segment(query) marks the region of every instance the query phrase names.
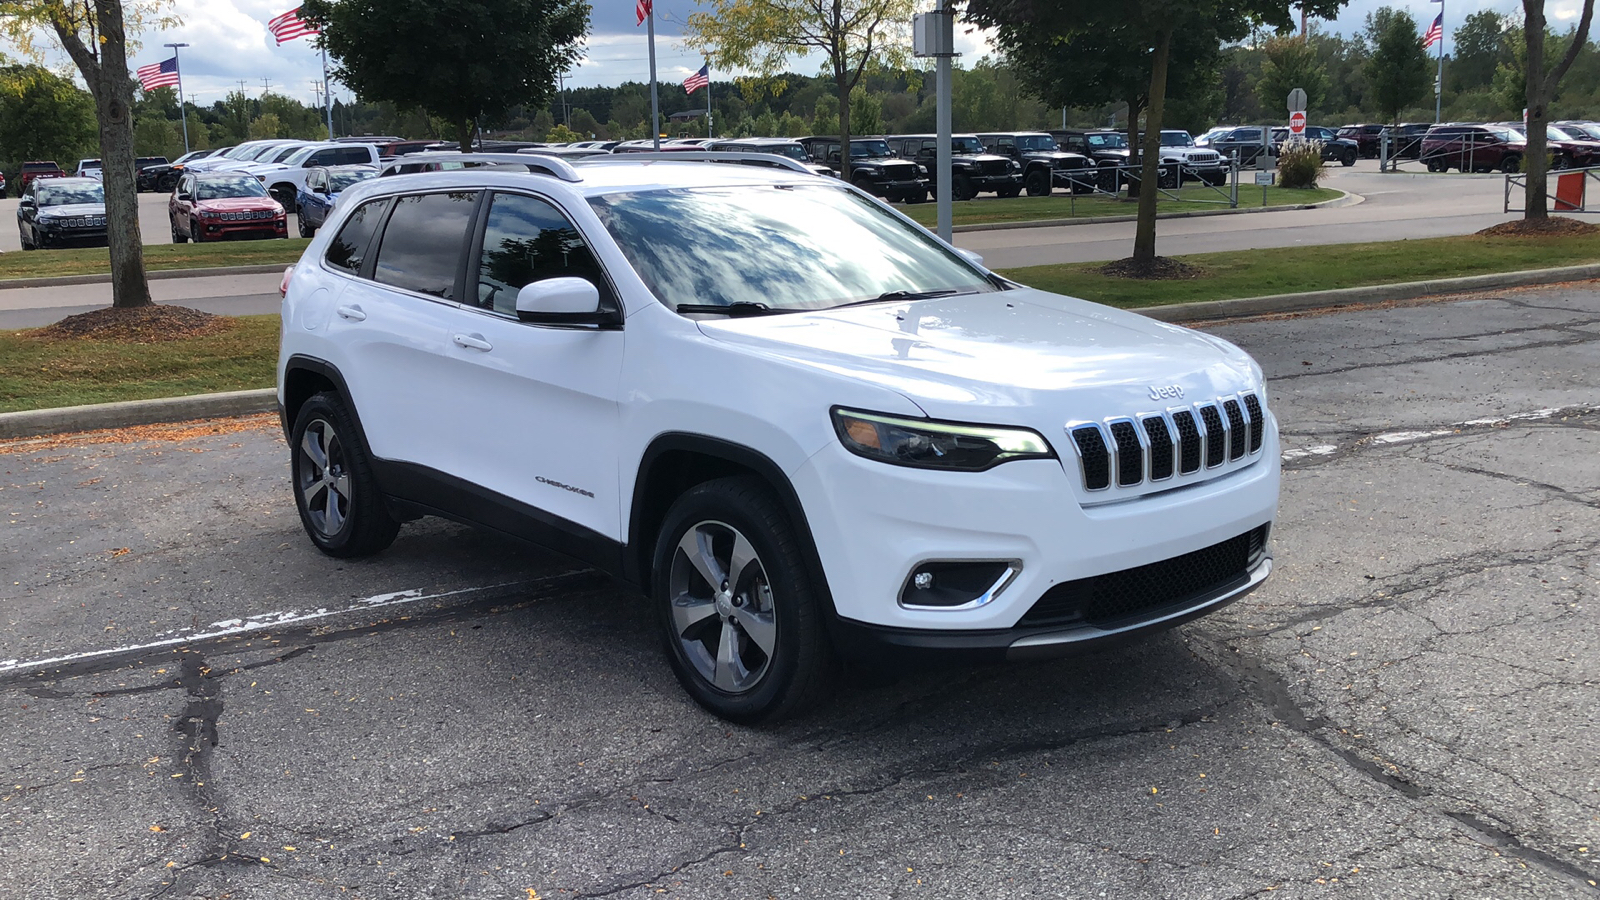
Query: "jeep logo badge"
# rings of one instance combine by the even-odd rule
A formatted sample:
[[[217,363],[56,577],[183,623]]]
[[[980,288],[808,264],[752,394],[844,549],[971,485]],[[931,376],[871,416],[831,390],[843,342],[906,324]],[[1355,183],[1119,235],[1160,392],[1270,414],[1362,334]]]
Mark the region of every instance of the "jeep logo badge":
[[[1175,384],[1166,386],[1149,386],[1148,390],[1150,399],[1154,400],[1171,399],[1182,399],[1184,395],[1182,387]]]

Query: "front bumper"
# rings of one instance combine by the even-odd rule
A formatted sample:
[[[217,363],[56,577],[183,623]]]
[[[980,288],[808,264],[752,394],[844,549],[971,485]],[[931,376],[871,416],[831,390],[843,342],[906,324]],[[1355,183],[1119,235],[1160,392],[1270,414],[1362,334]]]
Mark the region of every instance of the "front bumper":
[[[97,228],[49,228],[41,227],[36,230],[36,244],[42,248],[100,247],[108,245],[108,233],[106,227],[102,226]]]
[[[203,230],[206,240],[248,239],[257,238],[263,239],[287,237],[286,218],[281,218],[276,220],[234,220],[212,221],[202,219],[198,221],[197,227]]]
[[[1060,626],[1036,629],[1029,623],[1041,620],[1034,607],[1052,588],[1133,570],[1207,550],[1251,533],[1276,519],[1280,465],[1275,427],[1268,427],[1260,454],[1253,463],[1210,479],[1130,499],[1107,502],[1075,482],[1078,464],[1069,439],[1052,442],[1065,459],[1014,461],[980,473],[911,469],[863,459],[834,443],[815,454],[793,476],[842,627],[866,634],[888,634],[890,644],[923,644],[922,631],[952,647],[973,646],[991,653],[1031,634],[1062,631]],[[1018,573],[981,605],[939,609],[901,605],[900,598],[913,573],[929,562],[1015,560]],[[1228,601],[1220,596],[1182,602],[1176,610],[1157,607],[1138,613],[1142,620],[1119,625],[1108,634],[1101,628],[1051,642],[1073,644],[1177,622]]]
[[[1022,173],[1009,173],[1004,175],[985,175],[971,176],[973,183],[980,192],[995,192],[1013,189],[1020,189],[1023,183]]]

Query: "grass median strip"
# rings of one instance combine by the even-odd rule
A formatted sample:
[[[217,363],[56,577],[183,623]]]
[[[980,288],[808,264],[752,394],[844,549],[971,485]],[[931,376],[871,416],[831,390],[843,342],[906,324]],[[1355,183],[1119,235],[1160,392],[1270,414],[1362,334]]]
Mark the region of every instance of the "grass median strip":
[[[1104,263],[1060,264],[1003,270],[1003,275],[1033,287],[1130,309],[1150,306],[1357,287],[1575,265],[1600,262],[1600,237],[1501,238],[1467,236],[1371,243],[1326,245],[1202,254],[1179,257],[1183,262],[1202,267],[1209,274],[1192,280],[1135,280],[1105,276],[1095,271]]]
[[[1195,255],[1182,258],[1210,273],[1200,278],[1170,281],[1141,281],[1107,277],[1094,272],[1100,263],[1044,266],[1007,270],[1004,274],[1025,284],[1126,308],[1413,281],[1600,262],[1600,237],[1498,238],[1470,236],[1381,243],[1333,245]],[[279,316],[235,317],[222,332],[154,343],[86,338],[45,341],[32,331],[0,332],[0,412],[272,387],[278,346]]]
[[[988,196],[952,204],[952,225],[995,224],[1060,219],[1136,215],[1137,201],[1092,195],[1073,196],[1059,190],[1048,197],[1001,198]],[[1163,198],[1157,206],[1160,213],[1226,210],[1227,187],[1218,190],[1196,185],[1184,187],[1180,192],[1181,202]],[[1296,189],[1269,187],[1265,190],[1266,206],[1290,206],[1321,202],[1339,197],[1343,192],[1329,189]],[[899,206],[908,217],[930,228],[936,224],[937,209],[932,202]],[[1253,185],[1240,184],[1239,208],[1257,208],[1263,206],[1263,190]]]
[[[252,241],[235,241],[199,244],[165,244],[144,246],[145,267],[150,271],[159,270],[277,264],[289,265],[297,262],[309,240],[295,238]],[[38,278],[110,273],[108,249],[103,248],[0,253],[0,279]]]
[[[230,318],[228,327],[220,333],[154,343],[102,340],[88,338],[44,341],[28,331],[0,332],[0,412],[6,412],[273,387],[279,335],[278,315]]]

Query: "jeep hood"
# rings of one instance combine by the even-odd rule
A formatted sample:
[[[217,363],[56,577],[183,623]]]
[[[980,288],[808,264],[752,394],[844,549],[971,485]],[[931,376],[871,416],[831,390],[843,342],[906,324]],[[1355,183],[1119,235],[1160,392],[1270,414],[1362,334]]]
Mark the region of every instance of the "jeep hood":
[[[1153,402],[1151,389],[1178,387],[1186,398],[1205,399],[1258,386],[1251,361],[1243,352],[1221,340],[1134,314],[1080,300],[1027,288],[924,300],[749,318],[700,320],[700,330],[715,340],[878,385],[902,394],[936,418],[992,420],[995,412],[975,412],[973,405],[1015,408],[1004,420],[1040,424],[1165,407],[1169,401]],[[1044,413],[1042,422],[1029,409]]]

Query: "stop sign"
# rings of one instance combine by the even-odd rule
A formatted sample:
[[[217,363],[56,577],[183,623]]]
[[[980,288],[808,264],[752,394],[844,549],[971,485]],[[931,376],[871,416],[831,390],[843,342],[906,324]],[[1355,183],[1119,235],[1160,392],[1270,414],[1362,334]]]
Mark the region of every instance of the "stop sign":
[[[1295,136],[1303,136],[1307,121],[1306,114],[1302,111],[1294,111],[1289,118],[1289,128],[1291,133]]]

